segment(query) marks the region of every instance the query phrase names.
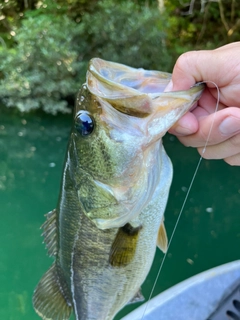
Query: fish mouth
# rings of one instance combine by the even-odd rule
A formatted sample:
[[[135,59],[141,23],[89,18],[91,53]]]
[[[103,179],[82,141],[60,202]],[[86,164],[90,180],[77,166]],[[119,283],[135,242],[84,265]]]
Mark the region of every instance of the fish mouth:
[[[107,61],[98,58],[94,58],[90,61],[87,76],[87,85],[90,92],[94,95],[107,101],[117,110],[128,115],[142,118],[157,113],[165,114],[172,109],[176,109],[185,104],[190,104],[190,108],[196,100],[198,100],[204,88],[204,84],[198,84],[185,91],[164,92],[171,79],[171,74],[169,73],[151,70],[137,69],[113,62]]]

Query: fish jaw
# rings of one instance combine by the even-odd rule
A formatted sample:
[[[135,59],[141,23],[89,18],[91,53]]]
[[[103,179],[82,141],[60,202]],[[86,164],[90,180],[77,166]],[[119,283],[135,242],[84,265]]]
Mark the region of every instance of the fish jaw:
[[[153,111],[150,117],[147,128],[149,135],[155,140],[161,138],[184,114],[192,108],[192,107],[198,100],[200,98],[205,86],[204,84],[198,84],[185,91],[165,92],[162,93],[158,96],[153,96]]]
[[[200,97],[204,89],[204,84],[198,84],[185,91],[164,92],[171,79],[171,74],[157,71],[149,71],[142,69],[136,69],[124,65],[95,58],[90,61],[89,68],[87,74],[87,85],[90,92],[103,102],[110,104],[114,109],[135,118],[135,122],[139,124],[137,126],[146,135],[148,134],[152,140],[160,139],[194,104]]]

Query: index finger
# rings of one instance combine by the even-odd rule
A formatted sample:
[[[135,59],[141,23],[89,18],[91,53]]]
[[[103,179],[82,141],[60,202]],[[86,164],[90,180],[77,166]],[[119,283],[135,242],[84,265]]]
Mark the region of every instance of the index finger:
[[[201,117],[199,120],[199,127],[197,132],[193,134],[186,136],[178,136],[178,138],[185,146],[198,147],[203,147],[207,144],[208,145],[213,145],[218,144],[225,141],[239,132],[240,132],[240,108],[231,107],[219,111],[210,115]]]

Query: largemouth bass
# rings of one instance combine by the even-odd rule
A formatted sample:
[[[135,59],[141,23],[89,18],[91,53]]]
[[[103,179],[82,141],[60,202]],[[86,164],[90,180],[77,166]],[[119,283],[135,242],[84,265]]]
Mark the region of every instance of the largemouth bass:
[[[34,292],[33,302],[36,312],[44,319],[61,320],[68,319],[73,311],[77,320],[112,320],[117,312],[128,303],[142,299],[140,288],[151,267],[157,245],[165,252],[167,248],[167,238],[163,221],[163,217],[172,178],[172,165],[163,147],[161,138],[166,132],[195,102],[200,96],[204,85],[192,87],[187,91],[163,92],[172,77],[169,73],[131,68],[117,63],[109,62],[97,58],[90,61],[87,76],[87,81],[82,87],[77,98],[72,129],[65,163],[59,200],[57,208],[47,214],[47,219],[43,226],[45,241],[49,255],[55,257],[55,261],[48,271],[42,277]]]

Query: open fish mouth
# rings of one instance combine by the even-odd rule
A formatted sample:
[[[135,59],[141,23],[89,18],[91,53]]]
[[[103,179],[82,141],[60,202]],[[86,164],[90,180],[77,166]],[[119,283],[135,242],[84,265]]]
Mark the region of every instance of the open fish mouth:
[[[197,85],[185,91],[165,92],[164,91],[171,79],[171,74],[169,73],[151,70],[137,69],[120,64],[103,60],[98,58],[95,58],[90,61],[87,76],[87,85],[90,92],[96,96],[109,102],[114,108],[123,113],[140,118],[159,113],[163,115],[173,109],[180,108],[185,112],[191,107],[196,100],[198,100],[204,88],[203,84]]]

